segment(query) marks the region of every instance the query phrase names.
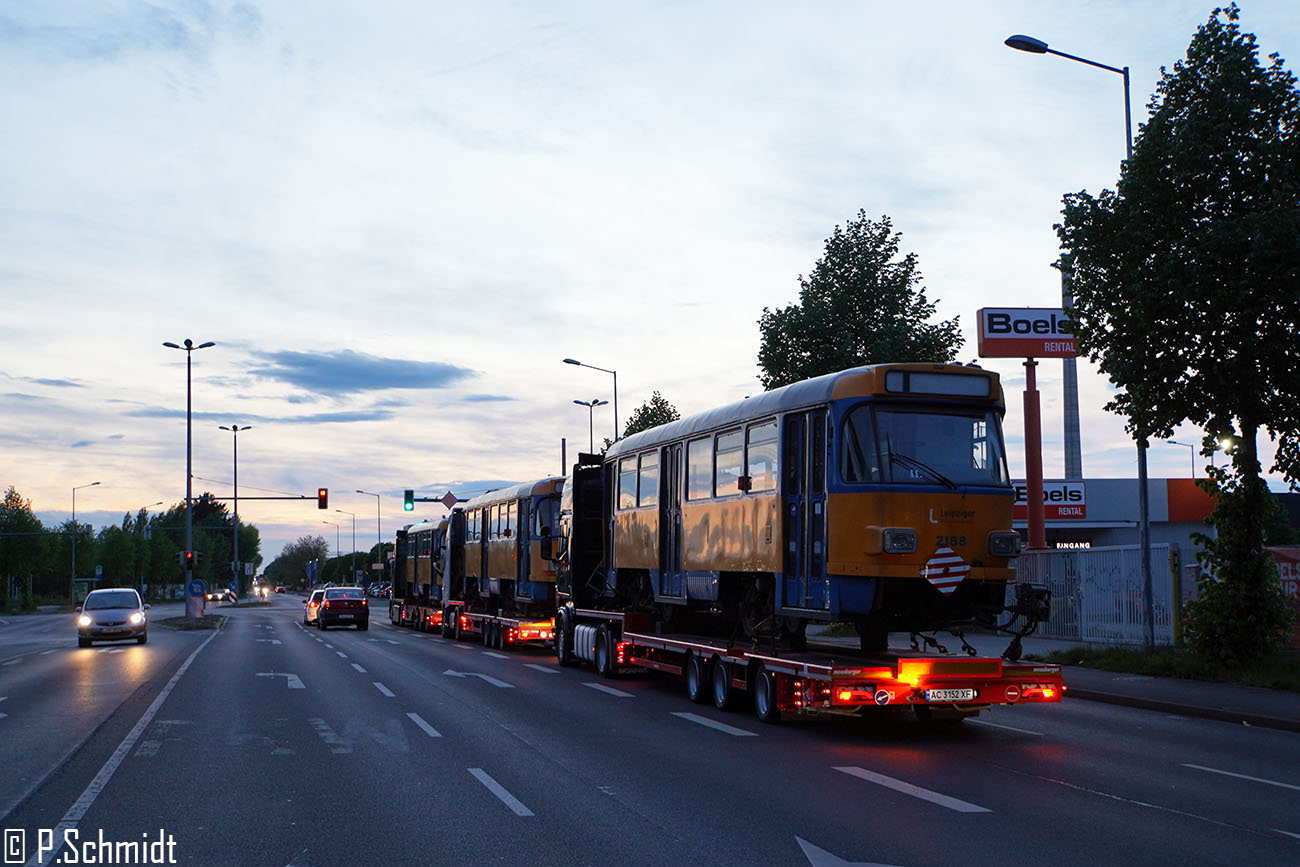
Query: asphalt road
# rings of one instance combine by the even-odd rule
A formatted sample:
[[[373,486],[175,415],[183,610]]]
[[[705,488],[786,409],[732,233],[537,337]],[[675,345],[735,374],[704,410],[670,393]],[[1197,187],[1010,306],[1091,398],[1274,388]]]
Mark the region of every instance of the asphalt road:
[[[218,633],[152,631],[148,646],[78,650],[73,632],[13,643],[14,622],[0,630],[0,739],[6,778],[0,781],[1,827],[26,832],[26,855],[33,856],[41,829],[69,829],[83,848],[61,854],[96,855],[84,842],[170,840],[177,863],[208,865],[506,864],[751,865],[1094,863],[1295,864],[1300,854],[1300,735],[1082,701],[995,711],[950,729],[852,719],[765,726],[750,715],[689,704],[679,681],[649,675],[602,681],[588,669],[562,669],[543,651],[500,652],[393,628],[378,605],[369,631],[304,629],[300,597],[280,596],[269,608],[221,607],[229,622]],[[26,781],[11,785],[7,772],[16,766]]]

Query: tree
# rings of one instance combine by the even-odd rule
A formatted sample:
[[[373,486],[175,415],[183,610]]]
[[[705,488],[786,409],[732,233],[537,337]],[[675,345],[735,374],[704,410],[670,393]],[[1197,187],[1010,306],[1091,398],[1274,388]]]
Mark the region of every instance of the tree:
[[[809,278],[800,277],[800,302],[780,309],[764,309],[758,322],[762,336],[758,358],[761,384],[768,390],[801,380],[860,365],[889,362],[952,361],[963,343],[958,318],[931,324],[937,304],[927,300],[914,252],[899,257],[900,233],[895,233],[888,215],[872,222],[861,209],[856,220],[835,228]]]
[[[45,528],[33,512],[30,500],[22,497],[11,484],[0,501],[0,579],[6,579],[0,582],[0,610],[7,606],[10,581],[16,581],[20,596],[25,604],[30,602],[32,577],[41,563],[43,550],[46,544],[44,536]]]
[[[1228,526],[1242,538],[1228,541],[1214,556],[1216,577],[1230,593],[1263,600],[1274,582],[1262,564],[1264,486],[1255,440],[1262,427],[1278,444],[1274,466],[1295,489],[1300,478],[1300,290],[1300,98],[1294,77],[1275,53],[1267,66],[1260,65],[1254,35],[1241,33],[1237,6],[1216,10],[1193,37],[1185,59],[1162,73],[1150,114],[1115,190],[1093,198],[1086,191],[1064,197],[1064,222],[1056,227],[1064,252],[1059,266],[1073,271],[1075,329],[1079,345],[1120,390],[1106,408],[1126,416],[1128,429],[1140,443],[1169,436],[1178,424],[1190,420],[1214,436],[1233,433],[1238,444],[1232,453],[1233,480],[1224,483],[1240,514]],[[1242,618],[1234,628],[1251,630],[1250,618]],[[1247,646],[1224,635],[1224,642]]]
[[[322,535],[300,537],[297,541],[286,546],[278,557],[268,567],[266,571],[278,583],[295,586],[304,585],[307,573],[307,565],[310,561],[317,560],[323,564],[329,557],[329,545]]]
[[[624,437],[680,419],[681,415],[675,406],[662,397],[659,391],[654,390],[650,399],[634,410],[630,415],[624,427]]]

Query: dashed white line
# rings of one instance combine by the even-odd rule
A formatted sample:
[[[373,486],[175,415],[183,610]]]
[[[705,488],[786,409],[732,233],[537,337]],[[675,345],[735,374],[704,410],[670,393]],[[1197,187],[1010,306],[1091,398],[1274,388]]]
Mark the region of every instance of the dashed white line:
[[[380,682],[373,682],[373,686],[385,696],[388,697],[395,697],[394,693],[388,689],[385,685]]]
[[[1045,736],[1044,733],[991,722],[982,720],[967,720],[969,724],[992,727],[1035,736]]]
[[[483,655],[499,659],[508,659],[511,658],[507,655],[499,653],[492,651],[483,651]]]
[[[336,655],[340,657],[341,658],[348,658],[346,653],[345,653],[341,651],[336,651]]]
[[[332,753],[337,754],[350,754],[352,750],[351,745],[345,741],[321,718],[312,718],[308,721],[325,743],[329,746]]]
[[[416,713],[408,712],[407,717],[431,738],[440,738],[441,734]]]
[[[305,689],[305,686],[300,678],[296,674],[271,672],[269,673],[257,673],[257,677],[285,677],[287,682],[288,689]]]
[[[367,673],[367,670],[360,665],[356,663],[352,663],[353,668],[360,673]]]
[[[559,670],[554,668],[538,664],[528,663],[524,666],[546,674],[560,674]]]
[[[56,652],[57,649],[49,649],[51,650],[42,651],[40,655],[48,655]]]
[[[8,666],[17,664],[23,660],[19,657],[3,663],[4,666]]]
[[[629,698],[634,697],[633,694],[610,687],[603,684],[592,682],[587,682],[582,685],[593,689],[616,697],[625,698]]]
[[[478,768],[469,768],[468,771],[514,812],[521,817],[534,816],[534,813],[530,810],[485,772]]]
[[[683,712],[674,712],[673,715],[688,721],[725,733],[735,736],[757,736],[756,733],[727,725],[693,713]]]
[[[835,770],[953,810],[965,813],[977,813],[992,812],[989,809],[890,777],[853,766],[833,767]]]
[[[1183,766],[1190,768],[1237,778],[1260,783],[1293,790],[1300,791],[1300,786],[1292,784],[1242,774],[1194,764],[1184,763]]]

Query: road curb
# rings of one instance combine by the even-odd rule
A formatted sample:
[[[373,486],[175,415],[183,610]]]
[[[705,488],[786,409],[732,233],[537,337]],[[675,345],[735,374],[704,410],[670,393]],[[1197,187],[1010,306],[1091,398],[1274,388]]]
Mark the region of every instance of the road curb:
[[[1066,697],[1159,711],[1176,715],[1195,717],[1300,733],[1300,719],[1269,716],[1223,708],[1191,705],[1154,699],[1067,686]]]

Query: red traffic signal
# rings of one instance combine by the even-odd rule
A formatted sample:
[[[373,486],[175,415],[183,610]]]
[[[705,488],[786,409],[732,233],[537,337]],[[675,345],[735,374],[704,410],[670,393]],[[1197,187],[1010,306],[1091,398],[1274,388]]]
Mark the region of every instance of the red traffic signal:
[[[328,489],[323,487],[318,489],[318,508],[323,510],[328,508]]]
[[[183,564],[187,570],[192,570],[196,562],[195,552],[191,551],[185,551],[183,554]]]

